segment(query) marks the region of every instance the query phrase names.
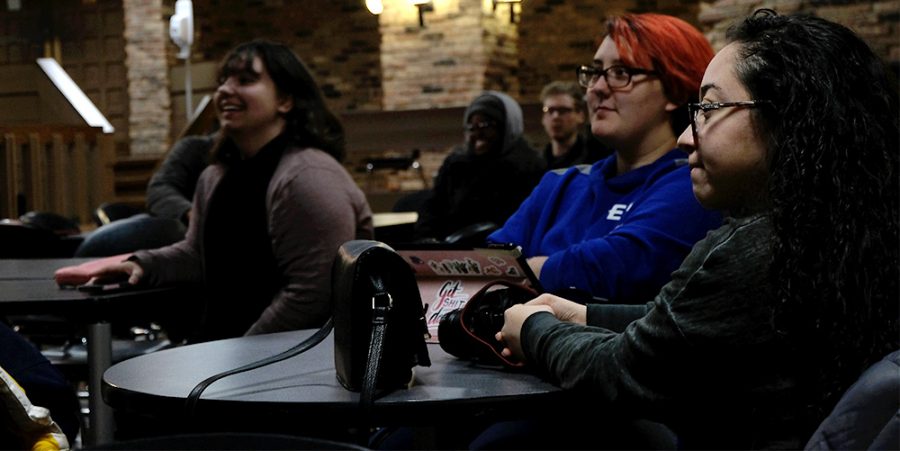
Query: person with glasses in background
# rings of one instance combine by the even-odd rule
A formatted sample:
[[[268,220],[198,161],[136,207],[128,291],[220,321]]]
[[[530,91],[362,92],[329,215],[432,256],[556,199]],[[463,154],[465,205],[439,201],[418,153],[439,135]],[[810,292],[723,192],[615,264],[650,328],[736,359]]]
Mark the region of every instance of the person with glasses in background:
[[[700,241],[644,313],[630,321],[615,305],[581,305],[549,294],[506,310],[504,327],[497,337],[506,347],[503,353],[521,361],[600,410],[622,418],[648,418],[667,424],[677,435],[679,449],[817,449],[866,449],[882,440],[880,449],[897,447],[897,387],[887,389],[886,402],[861,405],[846,414],[822,437],[823,419],[863,370],[900,346],[900,287],[900,115],[896,85],[873,50],[847,27],[806,15],[779,16],[770,10],[760,10],[727,31],[728,44],[711,60],[700,87],[701,102],[689,105],[691,124],[680,136],[679,145],[689,152],[690,177],[694,194],[703,206],[728,212],[725,224]],[[566,433],[544,427],[556,450],[569,433],[582,435],[573,424],[564,424]],[[582,443],[602,444],[603,437],[593,431]],[[534,447],[534,437],[520,436],[520,442]],[[893,417],[894,427],[881,430]]]
[[[544,86],[540,95],[542,106],[542,125],[550,140],[544,149],[543,155],[549,170],[564,168],[582,164],[591,164],[608,156],[612,152],[593,137],[585,126],[587,120],[584,91],[577,83],[570,81],[554,81]]]
[[[494,224],[492,230],[504,222],[530,192],[544,173],[545,165],[538,152],[529,145],[523,136],[523,117],[521,108],[515,100],[502,92],[486,91],[473,100],[464,113],[465,145],[456,148],[447,156],[439,170],[430,194],[418,210],[418,217],[413,236],[418,240],[441,240],[469,226]],[[473,234],[471,239],[483,245],[484,235]]]
[[[594,164],[550,171],[506,223],[487,238],[489,242],[519,244],[545,291],[583,299],[602,298],[615,302],[637,304],[649,302],[688,253],[693,244],[722,223],[720,214],[703,209],[692,194],[685,152],[676,148],[676,136],[686,125],[686,104],[695,99],[702,73],[714,52],[705,38],[695,27],[677,18],[658,14],[630,14],[608,19],[605,36],[591,64],[577,69],[578,81],[585,89],[592,134],[615,152],[609,157]]]

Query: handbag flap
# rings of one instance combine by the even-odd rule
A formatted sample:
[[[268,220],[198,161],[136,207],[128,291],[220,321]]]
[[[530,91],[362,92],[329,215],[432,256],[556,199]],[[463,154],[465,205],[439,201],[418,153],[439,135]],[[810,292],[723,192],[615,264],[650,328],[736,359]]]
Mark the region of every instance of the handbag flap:
[[[415,278],[409,266],[388,246],[380,242],[368,240],[353,240],[341,245],[333,267],[333,289],[335,364],[338,379],[347,389],[360,390],[365,370],[371,336],[374,287],[372,279],[379,279],[393,301],[390,308],[378,383],[380,388],[395,388],[409,383],[412,366],[431,366],[425,342],[426,329],[423,308]]]

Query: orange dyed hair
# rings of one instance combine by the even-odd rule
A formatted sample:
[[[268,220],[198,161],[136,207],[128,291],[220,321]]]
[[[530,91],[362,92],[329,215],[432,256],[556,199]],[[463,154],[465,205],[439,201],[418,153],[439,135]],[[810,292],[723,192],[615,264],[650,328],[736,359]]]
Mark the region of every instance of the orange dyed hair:
[[[610,18],[607,22],[607,34],[614,42],[623,62],[633,67],[653,69],[659,72],[659,76],[669,101],[677,105],[683,105],[696,98],[705,69],[714,55],[713,50],[706,38],[693,26],[682,20],[672,16],[649,13],[643,14],[628,14]]]

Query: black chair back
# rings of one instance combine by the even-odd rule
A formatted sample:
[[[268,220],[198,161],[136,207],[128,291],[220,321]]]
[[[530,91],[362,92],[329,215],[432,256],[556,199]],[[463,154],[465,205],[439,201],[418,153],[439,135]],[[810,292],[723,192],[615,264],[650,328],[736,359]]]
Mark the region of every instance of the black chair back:
[[[806,445],[805,450],[841,450],[848,449],[893,450],[900,448],[900,350],[891,353],[868,369],[859,378],[845,393],[838,402],[833,410],[820,425]]]
[[[19,223],[9,222],[0,222],[0,258],[11,259],[56,258],[72,257],[71,252],[65,245],[60,238],[51,232]]]
[[[93,218],[97,226],[102,226],[118,220],[128,218],[143,212],[142,209],[127,204],[110,202],[111,203],[104,203],[97,207],[93,214]]]
[[[364,451],[369,449],[355,444],[308,437],[271,434],[247,433],[205,433],[154,437],[115,442],[89,447],[81,448],[85,450],[343,450]]]
[[[79,224],[74,220],[58,214],[50,212],[29,211],[18,218],[25,225],[51,232],[58,236],[67,236],[76,235],[81,232]]]
[[[450,244],[456,244],[470,246],[483,246],[486,242],[487,237],[493,232],[497,230],[499,226],[492,222],[480,222],[466,226],[447,236],[443,241]]]

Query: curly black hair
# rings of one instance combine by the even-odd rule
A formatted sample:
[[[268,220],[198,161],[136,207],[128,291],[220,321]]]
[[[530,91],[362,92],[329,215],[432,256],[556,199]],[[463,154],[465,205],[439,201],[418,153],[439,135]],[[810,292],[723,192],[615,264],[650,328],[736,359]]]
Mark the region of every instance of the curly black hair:
[[[859,37],[842,25],[807,15],[780,16],[769,10],[760,10],[728,31],[728,40],[738,46],[736,74],[753,98],[772,101],[768,107],[752,110],[752,121],[766,139],[770,172],[768,191],[774,234],[771,270],[777,296],[772,315],[773,325],[804,358],[798,363],[807,415],[805,427],[812,429],[829,412],[840,396],[866,367],[898,347],[898,305],[900,301],[900,240],[900,168],[900,132],[897,89],[881,61]]]
[[[291,136],[296,145],[318,148],[328,153],[338,161],[342,161],[345,155],[345,142],[343,126],[335,114],[331,112],[324,100],[322,93],[311,72],[299,57],[287,45],[262,39],[257,39],[239,45],[229,52],[219,68],[218,79],[220,84],[230,76],[251,70],[254,57],[259,57],[274,83],[280,95],[290,95],[293,99],[293,108],[286,116],[286,130]],[[217,154],[223,147],[216,145],[213,150],[214,155],[218,160],[222,156]]]

